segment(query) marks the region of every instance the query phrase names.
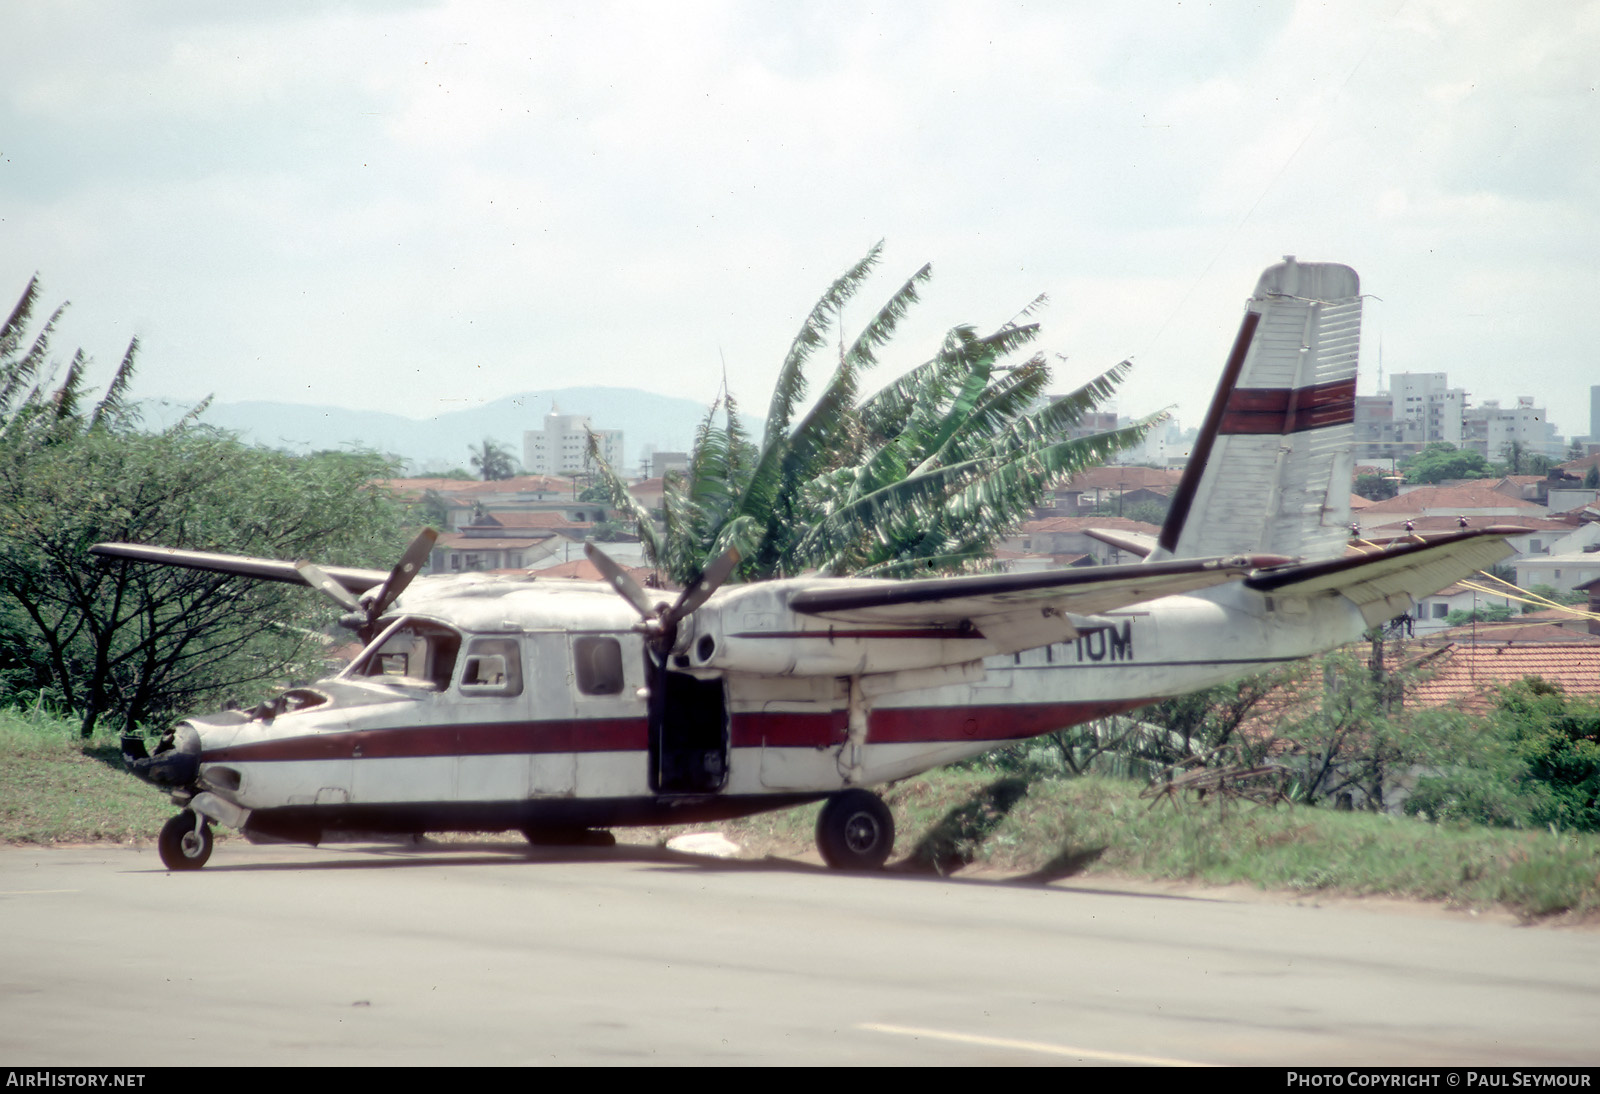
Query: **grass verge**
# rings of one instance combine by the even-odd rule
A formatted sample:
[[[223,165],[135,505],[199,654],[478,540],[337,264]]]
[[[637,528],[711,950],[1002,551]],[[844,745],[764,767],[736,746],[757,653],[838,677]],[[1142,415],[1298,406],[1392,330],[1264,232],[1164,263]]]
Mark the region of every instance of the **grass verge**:
[[[0,841],[14,843],[83,842],[103,840],[123,842],[138,838],[153,839],[166,819],[175,813],[163,794],[131,777],[123,767],[117,738],[101,735],[85,743],[78,736],[77,722],[38,712],[26,713],[0,709]]]

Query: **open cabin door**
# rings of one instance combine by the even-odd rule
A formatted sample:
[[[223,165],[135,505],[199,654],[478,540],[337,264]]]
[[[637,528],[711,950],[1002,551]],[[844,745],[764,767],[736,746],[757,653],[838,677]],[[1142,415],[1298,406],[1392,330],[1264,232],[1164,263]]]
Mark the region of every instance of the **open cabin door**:
[[[701,679],[654,664],[647,654],[652,681],[649,704],[651,789],[660,794],[706,794],[719,792],[726,785],[728,774],[729,733],[725,684],[723,678]]]

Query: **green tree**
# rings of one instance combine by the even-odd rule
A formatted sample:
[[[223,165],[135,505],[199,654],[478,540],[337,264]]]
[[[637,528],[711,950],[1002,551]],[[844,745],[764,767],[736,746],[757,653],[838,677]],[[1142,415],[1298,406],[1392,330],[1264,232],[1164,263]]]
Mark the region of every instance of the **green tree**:
[[[393,469],[376,455],[338,452],[301,457],[246,446],[230,435],[195,424],[193,414],[161,433],[142,432],[121,397],[133,371],[136,345],[131,345],[104,396],[90,407],[83,383],[89,360],[77,352],[59,385],[51,387],[47,342],[57,315],[23,348],[38,287],[32,284],[0,333],[0,644],[0,687],[47,696],[76,714],[86,737],[106,715],[120,715],[131,724],[158,719],[200,701],[274,684],[287,674],[311,671],[322,655],[323,641],[314,630],[331,619],[314,597],[221,575],[96,559],[85,553],[96,541],[115,540],[358,565],[387,566],[401,549],[397,505],[369,485]]]
[[[1591,489],[1600,490],[1600,464],[1596,464],[1590,466],[1583,480],[1583,489]]]
[[[1296,699],[1286,706],[1285,716],[1276,729],[1284,761],[1297,771],[1305,802],[1360,800],[1369,810],[1382,811],[1390,776],[1415,758],[1419,742],[1410,719],[1397,718],[1400,683],[1384,662],[1381,638],[1364,659],[1352,647],[1326,655],[1319,665],[1306,665],[1289,691]]]
[[[1396,496],[1398,492],[1398,485],[1391,476],[1374,474],[1364,474],[1356,477],[1352,489],[1355,494],[1374,501],[1381,501]]]
[[[1583,831],[1600,831],[1600,704],[1591,698],[1568,696],[1559,686],[1531,676],[1500,689],[1487,717],[1455,716],[1467,731],[1456,735],[1456,747],[1438,763],[1435,774],[1421,780],[1405,807],[1408,813],[1423,814],[1437,820],[1456,820],[1505,827],[1554,827]]]
[[[1252,721],[1272,721],[1283,688],[1294,678],[1289,671],[1275,671],[1257,675],[1152,704],[1137,713],[1142,722],[1167,730],[1159,742],[1146,735],[1140,744],[1145,758],[1164,768],[1197,757],[1226,764],[1256,764],[1265,757],[1272,743],[1269,735],[1244,733],[1244,727]]]
[[[1585,604],[1589,598],[1586,593],[1576,590],[1564,592],[1547,583],[1537,583],[1528,590],[1530,596],[1562,605],[1574,605]],[[1521,610],[1523,614],[1529,614],[1547,609],[1544,604],[1531,601],[1523,604]]]
[[[1431,442],[1423,450],[1401,466],[1406,482],[1434,484],[1455,479],[1467,479],[1488,477],[1494,472],[1486,459],[1475,451],[1458,449],[1447,442]]]
[[[1038,324],[1021,322],[1034,306],[987,336],[966,325],[951,330],[935,356],[868,398],[859,395],[861,377],[876,361],[932,272],[925,265],[902,285],[849,343],[841,343],[833,373],[810,408],[800,412],[807,390],[806,365],[827,345],[846,304],[862,288],[880,255],[881,243],[832,284],[808,315],[781,366],[759,444],[748,435],[734,399],[724,392],[697,432],[687,475],[666,482],[662,532],[590,445],[615,507],[633,516],[649,557],[676,582],[690,582],[730,546],[741,551],[740,578],[754,580],[813,571],[897,576],[959,568],[989,556],[998,539],[1021,522],[1054,483],[1105,459],[1139,440],[1158,418],[1083,439],[1067,439],[1067,430],[1112,393],[1130,366],[1125,362],[1070,395],[1041,405],[1051,374],[1042,356],[1009,365],[1011,356],[1038,338]]]
[[[1118,517],[1154,525],[1158,527],[1164,523],[1170,508],[1170,499],[1146,499],[1126,505],[1120,497],[1104,502],[1093,510],[1091,515],[1109,517]]]
[[[427,489],[414,507],[417,514],[421,516],[425,523],[436,528],[449,529],[450,525],[451,506],[443,495],[432,489]]]
[[[501,481],[514,477],[518,472],[519,468],[510,448],[486,437],[481,446],[469,446],[471,466],[477,471],[483,481]]]
[[[1524,767],[1523,779],[1533,791],[1532,822],[1583,831],[1600,831],[1600,704],[1592,699],[1567,695],[1560,687],[1533,676],[1504,688],[1497,697],[1492,719],[1511,742]]]
[[[1510,620],[1514,614],[1512,609],[1505,605],[1493,605],[1469,610],[1461,610],[1451,611],[1446,618],[1446,625],[1451,626],[1460,626],[1475,622],[1504,622]]]

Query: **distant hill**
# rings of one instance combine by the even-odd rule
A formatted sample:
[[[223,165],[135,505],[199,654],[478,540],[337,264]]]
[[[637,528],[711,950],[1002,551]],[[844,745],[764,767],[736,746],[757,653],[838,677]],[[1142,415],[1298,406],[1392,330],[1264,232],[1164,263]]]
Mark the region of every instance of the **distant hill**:
[[[271,402],[215,403],[201,416],[204,422],[238,433],[248,442],[298,452],[349,446],[368,447],[407,460],[407,473],[469,466],[469,448],[488,437],[509,446],[521,460],[524,430],[539,429],[553,402],[565,413],[586,414],[597,428],[622,429],[628,470],[637,469],[644,446],[652,443],[657,450],[686,450],[709,404],[627,388],[575,387],[529,392],[500,399],[486,405],[449,412],[425,419],[350,408]],[[190,408],[167,400],[145,400],[140,404],[147,425],[160,426],[176,419]],[[760,421],[747,423],[759,431]]]

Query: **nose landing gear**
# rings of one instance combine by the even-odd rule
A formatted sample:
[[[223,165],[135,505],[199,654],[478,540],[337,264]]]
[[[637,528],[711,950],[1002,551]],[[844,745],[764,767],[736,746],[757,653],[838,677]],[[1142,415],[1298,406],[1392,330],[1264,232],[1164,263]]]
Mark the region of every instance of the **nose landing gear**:
[[[192,810],[185,810],[164,824],[158,839],[158,850],[163,863],[171,870],[198,870],[207,863],[213,847],[213,835],[210,825]]]

